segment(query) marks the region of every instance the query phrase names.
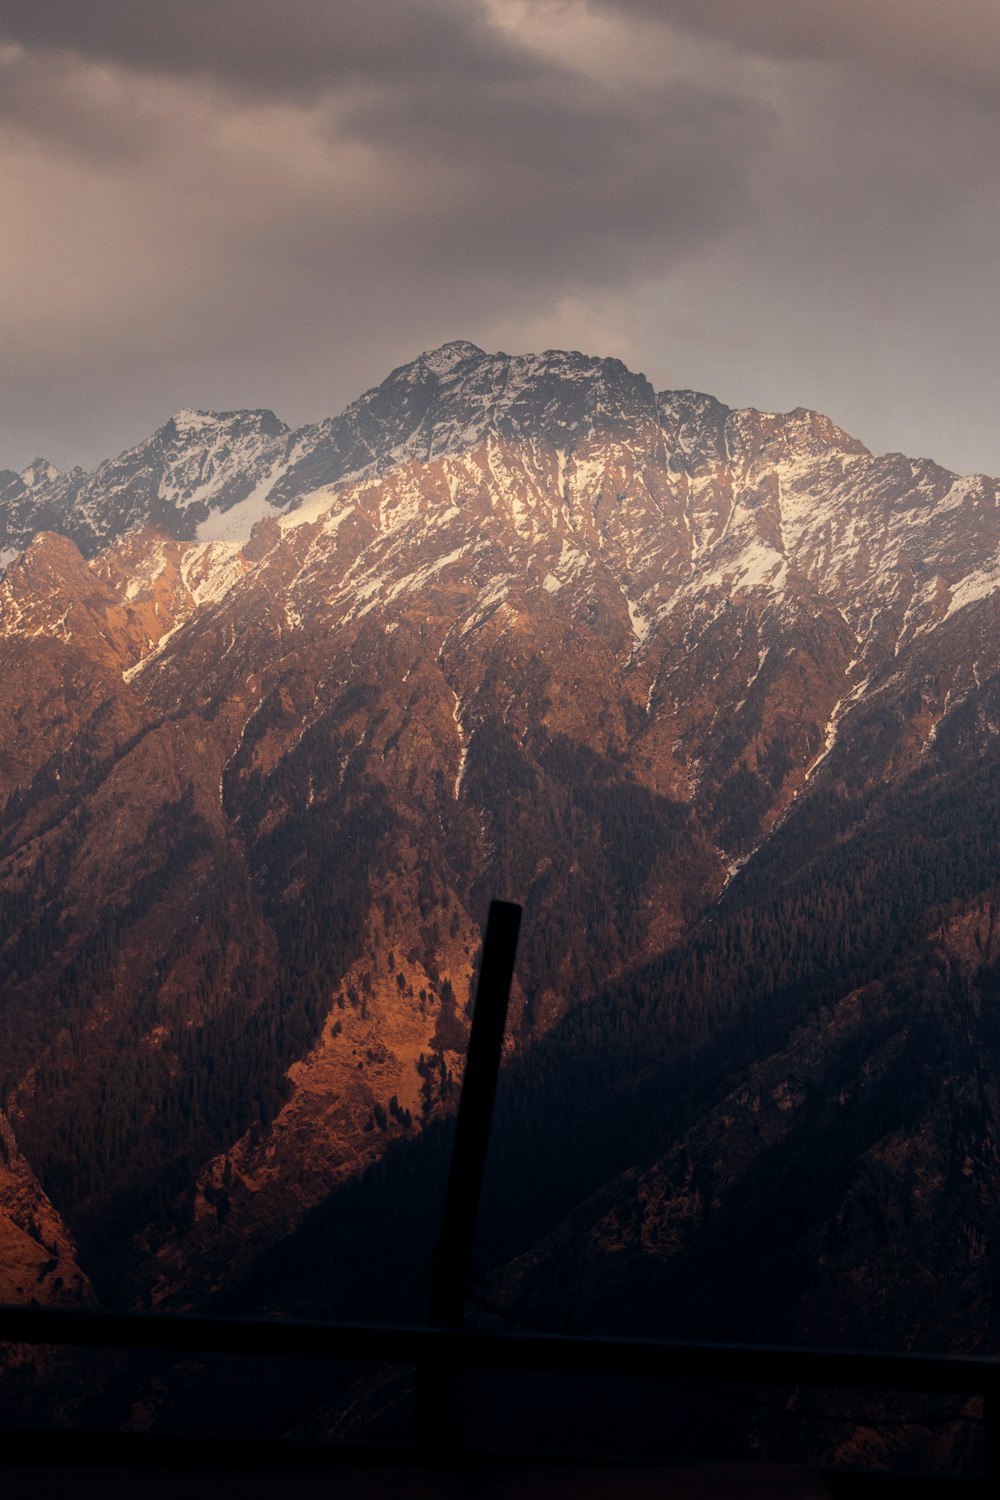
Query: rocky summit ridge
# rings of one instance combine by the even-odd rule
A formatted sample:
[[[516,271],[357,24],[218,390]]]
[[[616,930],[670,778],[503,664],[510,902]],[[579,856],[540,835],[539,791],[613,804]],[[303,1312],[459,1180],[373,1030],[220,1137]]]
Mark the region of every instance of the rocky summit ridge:
[[[4,470],[0,544],[7,553],[47,526],[72,536],[87,555],[136,524],[154,522],[180,539],[195,539],[218,526],[220,517],[241,506],[235,528],[244,539],[258,516],[286,511],[311,492],[313,481],[331,485],[409,457],[424,460],[470,447],[490,433],[502,439],[518,433],[569,447],[596,422],[606,428],[616,420],[635,426],[645,417],[660,421],[675,464],[714,453],[720,459],[752,459],[754,446],[780,426],[794,443],[793,419],[813,428],[818,441],[854,452],[865,451],[823,417],[800,410],[785,418],[750,411],[732,412],[711,398],[687,391],[656,394],[644,377],[629,372],[619,361],[556,351],[530,356],[488,355],[469,342],[455,341],[400,367],[336,417],[292,431],[269,411],[221,413],[181,410],[152,436],[89,474],[77,468],[63,475],[41,458],[19,474]],[[256,509],[245,504],[252,494]]]
[[[660,1263],[729,1211],[688,1168],[718,1184],[751,1181],[829,1110],[882,1125],[861,1085],[855,1098],[829,1060],[851,1052],[879,1078],[899,993],[923,997],[940,971],[972,1005],[992,970],[990,790],[1000,722],[1000,484],[894,454],[877,457],[819,413],[731,410],[706,394],[656,391],[619,361],[557,351],[510,357],[456,341],[400,367],[338,416],[292,432],[270,412],[181,412],[143,443],[92,472],[0,474],[0,808],[0,986],[7,1018],[0,1053],[10,1136],[82,1270],[106,1300],[190,1306],[246,1280],[266,1253],[391,1146],[412,1151],[453,1105],[483,910],[494,893],[525,902],[509,1064],[527,1098],[539,1079],[574,1079],[605,1124],[543,1202],[569,1210],[606,1182],[613,1219],[641,1113],[679,1048],[704,1084],[704,1118],[673,1122],[692,1148],[649,1140],[640,1184]],[[995,1125],[988,1078],[975,1108],[933,1096],[934,1145],[971,1130],[981,1164]],[[510,1295],[539,1296],[550,1207],[524,1223]],[[915,1151],[923,1106],[907,1093],[897,1151],[883,1146],[871,1182]],[[581,1284],[597,1284],[611,1239],[589,1236],[575,1251]],[[842,1175],[802,1232],[804,1246],[851,1196]],[[710,1162],[720,1112],[742,1132],[725,1171]],[[853,1275],[867,1242],[845,1233],[836,1252]],[[989,1172],[973,1164],[971,1181],[988,1224]],[[897,1036],[928,1036],[908,1011]],[[614,1244],[648,1253],[619,1223]]]
[[[403,366],[333,419],[292,432],[269,412],[179,413],[148,440],[89,474],[60,475],[40,461],[24,476],[9,475],[0,515],[5,560],[42,531],[56,532],[81,546],[93,589],[101,579],[128,675],[181,650],[174,630],[203,607],[238,610],[221,598],[238,582],[254,596],[266,576],[283,604],[279,630],[295,632],[309,615],[347,623],[441,598],[458,612],[445,639],[463,638],[503,606],[595,625],[626,662],[624,676],[653,724],[669,716],[675,729],[670,785],[692,791],[715,752],[701,743],[696,698],[719,674],[701,658],[735,605],[749,608],[756,645],[743,633],[732,686],[734,713],[748,722],[773,677],[788,673],[767,635],[804,615],[836,659],[835,696],[820,690],[826,717],[804,730],[776,798],[780,805],[829,750],[845,713],[859,714],[901,652],[992,598],[1000,580],[998,482],[985,476],[957,477],[924,460],[874,455],[824,417],[801,408],[784,415],[730,409],[694,391],[660,393],[617,361],[552,350],[537,356],[492,355],[458,340]],[[19,562],[10,569],[3,629],[14,638],[48,629]],[[961,667],[950,698],[974,682],[970,664]],[[161,536],[144,545],[134,538],[142,527]],[[50,628],[68,633],[61,609]]]

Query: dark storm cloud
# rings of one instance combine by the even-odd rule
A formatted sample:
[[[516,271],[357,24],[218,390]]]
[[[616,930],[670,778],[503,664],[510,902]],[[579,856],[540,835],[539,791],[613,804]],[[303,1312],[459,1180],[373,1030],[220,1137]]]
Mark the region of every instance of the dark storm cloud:
[[[476,264],[478,277],[519,272],[529,262],[536,273],[586,274],[605,284],[631,268],[654,269],[717,233],[744,210],[747,155],[769,131],[767,107],[682,82],[618,97],[514,42],[466,0],[222,0],[170,0],[163,5],[136,6],[133,0],[47,0],[47,4],[0,0],[0,37],[30,50],[26,58],[0,62],[0,116],[97,157],[144,150],[150,125],[133,90],[134,107],[115,109],[77,88],[67,54],[169,77],[191,78],[237,86],[260,97],[326,98],[335,107],[331,137],[373,146],[427,186],[423,201],[401,210],[396,231],[411,236],[409,249],[448,266]],[[355,221],[355,238],[366,254],[393,259],[382,218]],[[330,236],[322,209],[299,226],[302,259],[315,236],[342,249],[342,235]],[[276,239],[287,238],[288,224],[278,224]]]
[[[713,85],[680,78],[628,87],[581,72],[472,0],[177,0],[147,5],[128,0],[0,0],[0,149],[7,151],[0,190],[7,222],[23,226],[0,267],[0,312],[7,334],[0,352],[0,392],[10,429],[2,439],[4,461],[54,443],[35,433],[57,422],[88,462],[179,405],[267,402],[293,418],[334,410],[392,363],[444,338],[468,334],[516,308],[527,320],[565,296],[657,274],[715,239],[749,212],[748,168],[773,128],[769,106]],[[110,436],[88,438],[103,410],[114,413]]]
[[[478,6],[453,0],[238,0],[160,0],[156,3],[116,0],[1,0],[0,37],[33,50],[74,52],[82,57],[164,75],[206,77],[265,96],[311,93],[355,79],[404,80],[413,76],[448,78],[460,69],[479,74],[525,73],[531,62],[485,23]]]
[[[358,109],[348,118],[361,137],[419,163],[441,163],[438,189],[412,211],[413,246],[438,267],[476,266],[478,275],[491,274],[570,281],[582,277],[595,286],[617,281],[623,274],[656,270],[719,233],[747,210],[746,174],[750,150],[765,140],[771,125],[767,108],[679,83],[653,94],[637,92],[627,99],[599,94],[588,81],[551,71],[542,89],[523,80],[505,81],[485,90],[458,79],[446,95],[423,87],[397,91]]]
[[[992,466],[994,351],[1000,338],[997,284],[1000,16],[994,0],[426,0],[0,0],[0,466],[46,452],[57,462],[93,461],[143,435],[178,406],[271,405],[292,422],[328,414],[417,351],[457,336],[508,349],[562,345],[625,357],[661,384],[699,385],[734,403],[821,406],[868,441]]]

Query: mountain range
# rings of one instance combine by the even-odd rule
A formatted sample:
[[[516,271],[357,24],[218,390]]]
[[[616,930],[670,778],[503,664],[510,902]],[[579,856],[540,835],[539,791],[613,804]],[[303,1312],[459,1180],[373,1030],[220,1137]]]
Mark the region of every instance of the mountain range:
[[[405,1209],[410,1261],[433,1235],[435,1193],[462,1062],[483,915],[493,894],[525,906],[483,1244],[494,1298],[523,1315],[611,1327],[993,1350],[998,1329],[997,971],[1000,481],[893,454],[876,456],[821,414],[733,410],[696,391],[659,392],[618,361],[558,351],[511,357],[458,341],[406,364],[336,417],[292,432],[270,412],[180,412],[148,440],[92,472],[61,474],[43,460],[0,476],[0,862],[3,1130],[21,1209],[0,1180],[0,1229],[32,1241],[46,1295],[171,1308],[211,1303],[414,1309],[391,1225]]]

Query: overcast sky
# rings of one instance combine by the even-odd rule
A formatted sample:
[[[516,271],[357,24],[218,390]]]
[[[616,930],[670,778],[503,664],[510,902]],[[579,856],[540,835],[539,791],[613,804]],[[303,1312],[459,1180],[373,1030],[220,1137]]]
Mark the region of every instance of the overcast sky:
[[[953,469],[1000,471],[997,364],[1000,330],[1000,0],[279,0],[0,0],[0,466],[21,467],[38,453],[63,466],[93,463],[144,437],[178,408],[268,406],[293,424],[332,414],[399,363],[454,337],[513,352],[557,346],[622,357],[661,388],[699,387],[734,405],[819,408],[875,449],[931,456]]]

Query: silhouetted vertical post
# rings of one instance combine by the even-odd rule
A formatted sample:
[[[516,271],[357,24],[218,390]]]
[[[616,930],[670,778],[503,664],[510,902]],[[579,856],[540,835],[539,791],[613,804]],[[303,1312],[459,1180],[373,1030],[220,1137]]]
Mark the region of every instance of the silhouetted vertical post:
[[[460,1328],[470,1282],[474,1241],[522,909],[515,903],[494,900],[490,906],[466,1060],[439,1243],[432,1268],[429,1301],[429,1323],[442,1328]],[[456,1399],[456,1369],[441,1367],[418,1372],[413,1432],[418,1442],[453,1443],[457,1440]]]
[[[983,1408],[984,1459],[984,1478],[992,1493],[1000,1495],[1000,1390],[992,1380],[984,1391]]]

